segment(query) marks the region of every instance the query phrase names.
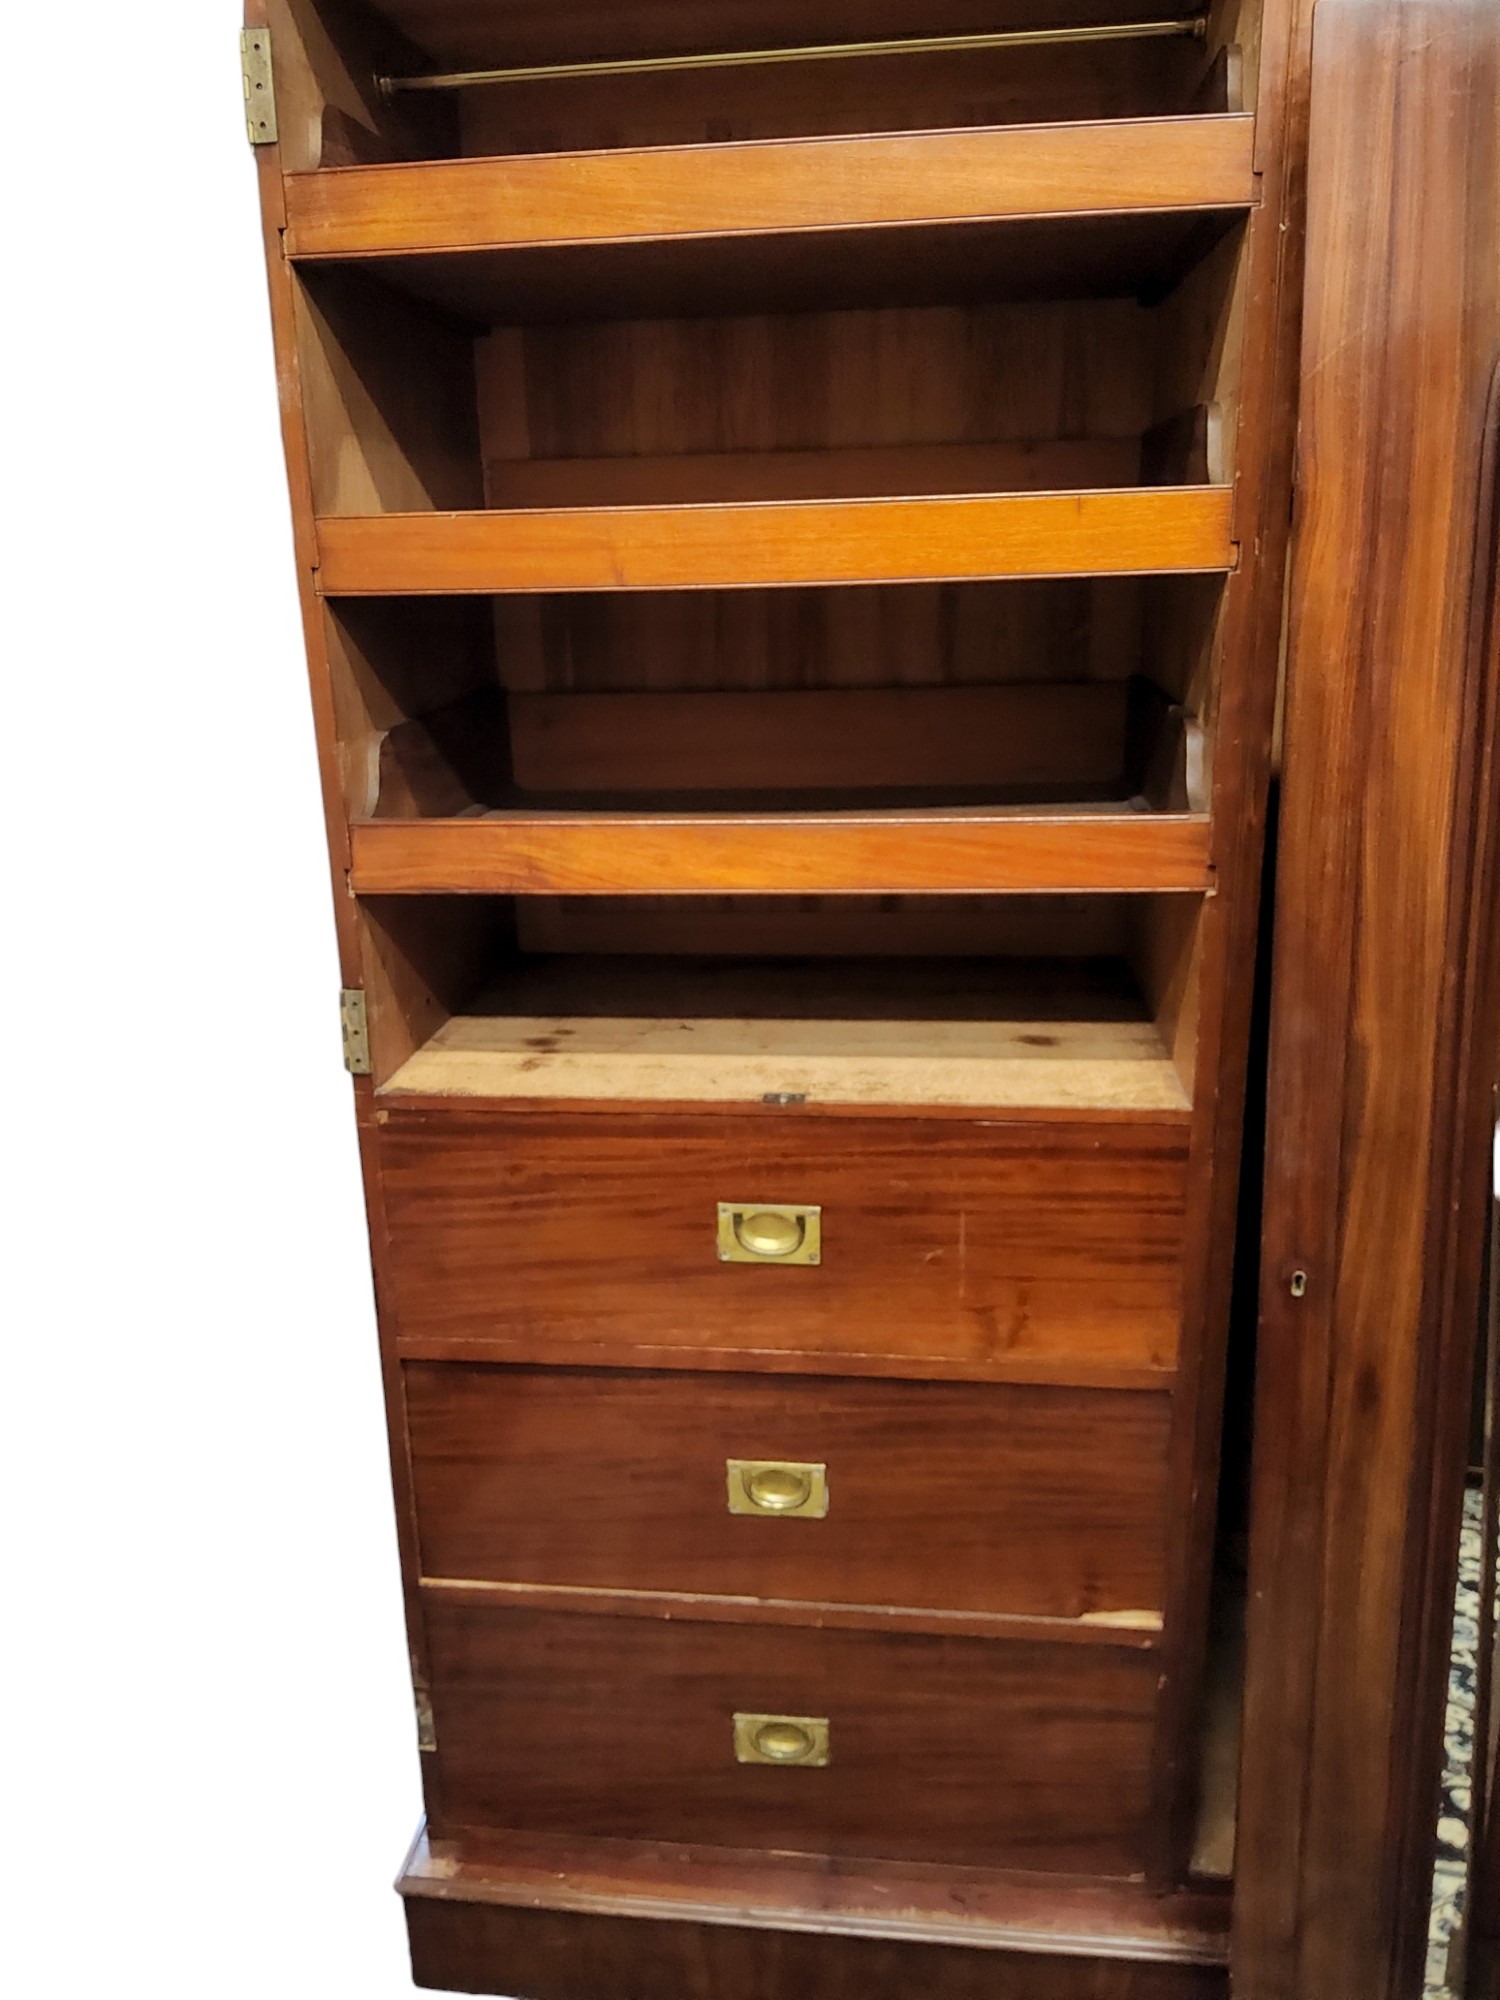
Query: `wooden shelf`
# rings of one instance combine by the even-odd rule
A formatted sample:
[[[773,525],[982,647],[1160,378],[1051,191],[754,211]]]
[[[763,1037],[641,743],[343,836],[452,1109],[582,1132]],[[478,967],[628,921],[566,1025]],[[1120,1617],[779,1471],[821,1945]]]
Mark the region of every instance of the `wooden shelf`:
[[[362,821],[351,826],[352,886],[356,894],[820,894],[1208,892],[1212,885],[1207,814],[1156,814],[1109,806],[1093,812],[1052,813],[987,809],[809,814],[536,813],[504,811],[453,819]]]
[[[1160,1033],[1122,976],[1087,966],[1015,966],[986,961],[822,962],[605,959],[581,956],[524,961],[480,1002],[449,1019],[385,1085],[386,1095],[756,1105],[772,1098],[835,1105],[1186,1113],[1189,1101]]]
[[[1229,571],[1235,566],[1230,486],[1204,486],[871,499],[326,516],[318,522],[320,589],[331,596],[679,589]]]
[[[535,155],[327,169],[286,176],[287,254],[295,260],[347,259],[445,252],[843,230],[1085,214],[1244,209],[1254,204],[1253,117],[1220,114],[916,133]]]
[[[377,289],[436,305],[467,324],[550,325],[613,319],[661,320],[777,313],[978,305],[1033,300],[1136,298],[1160,301],[1244,219],[1244,209],[1157,209],[871,228],[533,245],[485,250],[298,260],[304,279],[354,273],[375,281]]]

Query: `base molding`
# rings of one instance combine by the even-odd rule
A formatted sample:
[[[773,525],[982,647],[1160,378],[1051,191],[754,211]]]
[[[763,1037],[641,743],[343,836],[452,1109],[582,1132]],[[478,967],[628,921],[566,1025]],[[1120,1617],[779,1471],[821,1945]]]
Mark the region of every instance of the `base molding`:
[[[420,1987],[529,2000],[797,2000],[811,1991],[828,2000],[964,2000],[1225,2000],[1229,1897],[1217,1891],[1157,1895],[1136,1882],[1093,1882],[612,1841],[490,1834],[461,1842],[431,1840],[420,1833],[397,1885],[405,1901],[415,1982]]]

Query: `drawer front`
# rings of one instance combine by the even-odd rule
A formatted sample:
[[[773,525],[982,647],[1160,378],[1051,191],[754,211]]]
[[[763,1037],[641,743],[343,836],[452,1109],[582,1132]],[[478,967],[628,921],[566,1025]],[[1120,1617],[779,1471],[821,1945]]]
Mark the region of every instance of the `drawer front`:
[[[495,1827],[716,1845],[1112,1874],[1139,1870],[1149,1801],[1151,1725],[1158,1661],[1124,1649],[523,1612],[432,1602],[427,1615],[436,1738],[435,1833]],[[798,1733],[812,1754],[804,1762],[742,1762],[746,1741],[759,1735],[769,1753],[797,1747]]]
[[[1057,1616],[1159,1611],[1162,1606],[1169,1399],[1162,1393],[997,1385],[900,1383],[408,1363],[405,1386],[424,1575],[428,1577]]]
[[[982,1374],[1039,1380],[1063,1366],[1084,1380],[1141,1377],[1174,1365],[1179,1335],[1187,1141],[1182,1127],[981,1124],[964,1120],[539,1116],[387,1110],[379,1139],[397,1336],[532,1359],[596,1346],[669,1354],[867,1356],[955,1365]],[[818,1209],[818,1261],[727,1261],[720,1258],[720,1207]]]

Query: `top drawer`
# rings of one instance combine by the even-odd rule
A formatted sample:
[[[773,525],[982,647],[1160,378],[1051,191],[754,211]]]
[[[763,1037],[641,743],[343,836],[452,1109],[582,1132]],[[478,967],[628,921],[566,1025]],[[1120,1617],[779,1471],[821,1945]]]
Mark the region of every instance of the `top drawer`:
[[[925,1367],[986,1379],[1153,1382],[1176,1364],[1188,1138],[1182,1127],[1134,1121],[1093,1126],[949,1119],[518,1114],[397,1108],[384,1111],[377,1141],[389,1239],[388,1296],[399,1341],[410,1354],[553,1360],[639,1357],[718,1366],[774,1356],[919,1374]],[[777,1256],[776,1211],[816,1209],[817,1262],[795,1218],[781,1240],[802,1250]],[[743,1218],[737,1244],[727,1224],[722,1257],[720,1204],[732,1204]],[[772,1254],[742,1260],[759,1243]]]

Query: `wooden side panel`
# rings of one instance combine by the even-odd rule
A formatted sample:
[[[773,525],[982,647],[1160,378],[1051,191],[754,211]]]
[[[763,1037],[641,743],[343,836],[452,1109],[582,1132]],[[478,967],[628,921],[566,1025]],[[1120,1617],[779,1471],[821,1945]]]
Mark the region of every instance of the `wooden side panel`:
[[[1036,1126],[984,1122],[637,1117],[387,1109],[380,1114],[392,1277],[387,1307],[409,1352],[438,1343],[486,1358],[585,1360],[600,1346],[683,1361],[732,1353],[763,1366],[775,1354],[907,1357],[1033,1381],[1171,1369],[1178,1345],[1186,1141],[1180,1125]],[[717,1202],[821,1204],[824,1252],[819,1266],[772,1268],[717,1260]]]
[[[1284,803],[1278,875],[1245,1772],[1238,1861],[1235,1992],[1246,2000],[1401,2000],[1420,1986],[1482,1241],[1496,1033],[1496,767],[1500,669],[1494,646],[1493,372],[1500,347],[1498,135],[1500,12],[1469,0],[1320,0],[1315,19],[1299,521],[1291,605]]]
[[[599,1836],[1013,1866],[1064,1873],[1129,1875],[1141,1866],[1157,1670],[1153,1656],[1126,1649],[706,1623],[484,1609],[437,1600],[427,1610],[442,1809],[433,1831],[448,1836],[465,1827],[512,1827]],[[827,1765],[798,1767],[736,1761],[734,1715],[821,1717],[829,1723]]]
[[[782,142],[747,147],[705,146],[597,154],[542,155],[288,175],[288,255],[304,259],[558,243],[817,229],[1085,212],[1248,206],[1253,198],[1250,117],[1225,116]]]
[[[407,1395],[425,1576],[847,1604],[913,1606],[1074,1618],[1160,1606],[1167,1409],[1164,1395],[994,1387],[486,1368],[407,1364]],[[727,1462],[771,1459],[826,1466],[827,1512],[822,1518],[730,1513]]]

